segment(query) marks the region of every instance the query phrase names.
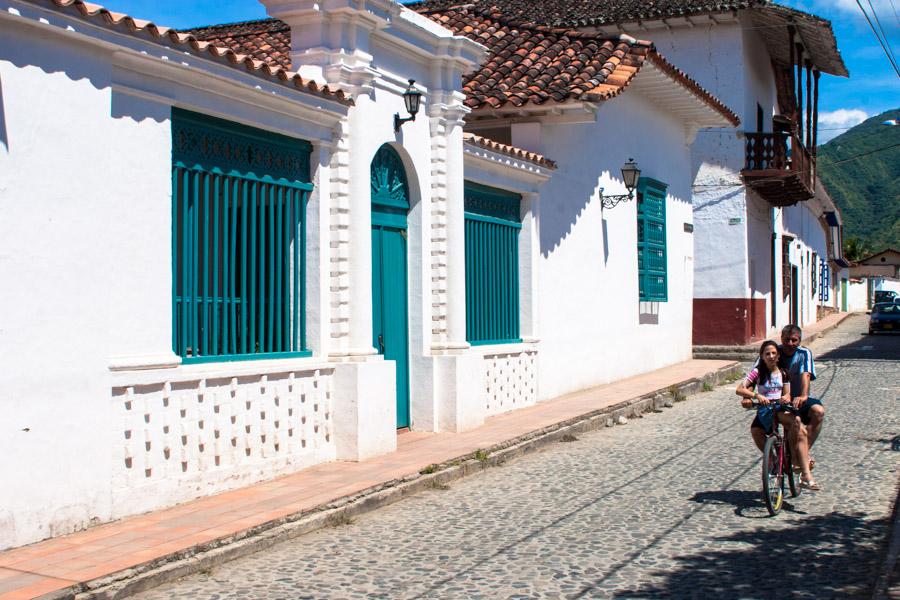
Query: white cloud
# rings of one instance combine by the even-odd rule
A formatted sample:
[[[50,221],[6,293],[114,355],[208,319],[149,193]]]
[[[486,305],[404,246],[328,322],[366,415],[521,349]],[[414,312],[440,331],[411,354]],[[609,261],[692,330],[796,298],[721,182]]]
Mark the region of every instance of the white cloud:
[[[830,112],[821,112],[818,116],[818,143],[823,144],[833,138],[843,133],[848,129],[866,120],[869,116],[865,111],[858,109],[840,109]]]

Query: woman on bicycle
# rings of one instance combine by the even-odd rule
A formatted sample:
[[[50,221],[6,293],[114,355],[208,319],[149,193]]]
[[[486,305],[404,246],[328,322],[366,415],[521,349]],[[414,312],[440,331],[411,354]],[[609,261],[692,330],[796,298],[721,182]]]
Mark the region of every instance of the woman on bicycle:
[[[790,383],[786,373],[778,365],[779,353],[778,346],[774,341],[766,340],[760,346],[758,363],[737,386],[736,393],[744,399],[740,402],[744,408],[751,408],[755,400],[760,407],[751,425],[751,436],[761,452],[764,447],[766,435],[773,427],[775,417],[784,426],[787,437],[798,463],[801,467],[801,488],[818,491],[821,487],[813,480],[809,467],[807,433],[797,415],[784,410],[772,410],[769,405],[778,403],[787,405],[791,403],[790,390]]]

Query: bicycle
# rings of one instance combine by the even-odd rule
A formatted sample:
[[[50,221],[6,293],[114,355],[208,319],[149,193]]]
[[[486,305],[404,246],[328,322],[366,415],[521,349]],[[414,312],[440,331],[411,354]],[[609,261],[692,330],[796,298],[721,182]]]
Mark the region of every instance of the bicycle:
[[[781,425],[775,414],[773,414],[773,424],[771,430],[766,433],[766,441],[764,446],[762,464],[762,473],[763,495],[767,510],[771,516],[777,515],[782,508],[785,490],[789,488],[791,497],[796,497],[800,495],[801,489],[795,478],[790,447],[781,432]],[[786,404],[775,401],[769,404],[774,413],[784,411],[794,414],[798,411],[790,404]],[[750,408],[759,408],[764,405],[754,401]]]

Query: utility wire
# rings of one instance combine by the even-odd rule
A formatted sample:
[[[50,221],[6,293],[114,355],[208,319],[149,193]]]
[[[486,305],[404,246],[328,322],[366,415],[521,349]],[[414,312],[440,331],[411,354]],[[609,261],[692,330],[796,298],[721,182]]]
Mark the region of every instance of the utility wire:
[[[897,19],[898,24],[900,24],[900,17],[897,12],[896,8],[894,4],[894,0],[889,0],[891,5],[892,10],[894,14],[896,21]]]
[[[859,0],[856,0],[856,2],[862,12],[874,35],[879,42],[898,77],[900,77],[900,70],[894,60],[889,50],[879,35],[865,9]]]
[[[884,30],[873,4],[872,5],[872,0],[866,0],[869,6],[876,23],[887,48],[890,53],[892,58],[895,65],[897,64],[896,58],[893,53],[893,49],[889,40]]]

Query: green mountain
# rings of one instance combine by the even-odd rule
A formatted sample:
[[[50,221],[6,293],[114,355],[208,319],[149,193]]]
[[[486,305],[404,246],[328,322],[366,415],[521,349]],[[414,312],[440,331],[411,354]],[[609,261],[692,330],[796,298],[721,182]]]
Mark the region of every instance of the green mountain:
[[[882,123],[892,119],[900,121],[900,109],[895,109],[868,119],[818,148],[818,174],[843,214],[844,240],[856,237],[870,251],[879,251],[889,246],[900,248],[900,125],[889,126]]]

